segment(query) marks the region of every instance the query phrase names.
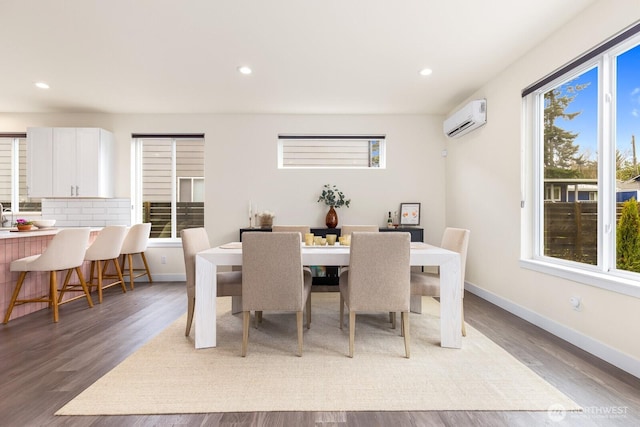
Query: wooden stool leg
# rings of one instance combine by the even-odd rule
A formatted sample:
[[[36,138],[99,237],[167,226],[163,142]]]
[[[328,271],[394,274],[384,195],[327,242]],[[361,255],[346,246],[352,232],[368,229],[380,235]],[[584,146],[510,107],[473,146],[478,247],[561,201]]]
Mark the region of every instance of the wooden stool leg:
[[[57,323],[59,319],[58,300],[57,292],[58,294],[57,285],[57,271],[50,271],[50,303],[53,308],[53,321]],[[61,291],[60,298],[62,298],[63,293]]]
[[[130,287],[133,291],[134,287],[134,282],[133,263],[133,258],[132,254],[127,254],[127,256],[129,264],[129,273],[130,283]]]
[[[59,305],[62,301],[63,296],[67,290],[73,269],[69,269],[66,274],[64,282],[62,287],[60,290],[59,296],[57,296],[58,303]],[[56,292],[54,295],[58,294],[57,293],[57,289],[56,288]]]
[[[100,260],[98,260],[97,262],[96,260],[97,266],[97,272],[98,276],[97,279],[97,283],[99,302],[101,305],[103,298],[103,288],[102,290],[103,278],[104,270],[106,267],[106,261],[104,266],[102,265]],[[93,275],[93,268],[91,272]]]
[[[9,306],[5,315],[3,323],[7,324],[10,318],[11,314],[16,302],[18,295],[20,291],[27,272],[23,270],[20,274],[10,302]]]
[[[126,294],[126,288],[124,280],[120,266],[115,258],[114,260],[112,260],[117,272],[118,277],[120,281],[121,286],[124,294],[125,292]],[[106,268],[106,263],[105,265],[105,270]]]
[[[76,267],[75,269],[78,276],[79,280],[88,302],[89,307],[93,307],[93,303],[86,283],[85,281],[81,270],[80,267]]]
[[[153,282],[149,267],[147,262],[146,257],[144,252],[140,252],[143,263],[145,267],[146,273],[148,277],[150,283],[152,283]]]

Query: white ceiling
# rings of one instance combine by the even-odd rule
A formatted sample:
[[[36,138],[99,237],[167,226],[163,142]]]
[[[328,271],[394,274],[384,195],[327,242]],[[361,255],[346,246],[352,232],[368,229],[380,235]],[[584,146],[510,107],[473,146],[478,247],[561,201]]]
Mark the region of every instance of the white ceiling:
[[[0,0],[0,112],[198,113],[416,113],[445,114],[523,54],[588,6],[595,0],[209,0]],[[239,75],[236,67],[247,64],[255,71],[249,76]],[[41,80],[50,84],[50,90],[35,89],[34,83]],[[430,77],[421,77],[418,73],[424,66],[434,69]]]

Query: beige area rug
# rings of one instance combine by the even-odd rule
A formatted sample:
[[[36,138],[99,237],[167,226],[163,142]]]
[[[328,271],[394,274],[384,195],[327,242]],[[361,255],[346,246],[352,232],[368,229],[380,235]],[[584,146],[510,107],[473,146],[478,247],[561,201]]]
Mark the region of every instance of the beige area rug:
[[[181,318],[58,411],[55,415],[100,415],[270,411],[525,410],[545,411],[552,405],[561,405],[566,410],[580,410],[579,406],[476,330],[470,327],[462,349],[446,349],[439,346],[439,304],[431,298],[423,298],[424,313],[410,315],[411,358],[406,360],[400,329],[392,330],[386,314],[357,315],[355,358],[348,358],[348,328],[338,328],[339,298],[337,293],[313,293],[312,298],[312,328],[304,332],[304,357],[296,357],[295,314],[265,313],[263,322],[257,330],[251,326],[247,358],[240,357],[242,316],[230,314],[230,298],[218,298],[218,348],[195,350],[193,337],[184,337],[185,317]]]

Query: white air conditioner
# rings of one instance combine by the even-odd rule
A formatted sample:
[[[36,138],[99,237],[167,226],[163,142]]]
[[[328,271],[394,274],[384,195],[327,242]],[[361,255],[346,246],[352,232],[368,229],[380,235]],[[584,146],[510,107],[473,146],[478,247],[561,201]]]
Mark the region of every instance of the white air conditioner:
[[[444,121],[443,126],[444,133],[449,137],[456,138],[466,134],[478,128],[486,123],[486,100],[484,99],[471,101],[462,108],[454,113]]]

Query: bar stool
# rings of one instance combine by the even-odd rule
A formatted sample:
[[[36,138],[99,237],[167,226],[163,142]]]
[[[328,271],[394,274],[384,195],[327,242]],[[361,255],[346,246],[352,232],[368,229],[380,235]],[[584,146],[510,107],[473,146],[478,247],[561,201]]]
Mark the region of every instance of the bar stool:
[[[4,319],[4,324],[8,323],[14,306],[34,302],[46,302],[53,311],[53,320],[57,323],[59,318],[58,307],[65,292],[72,289],[67,289],[72,272],[75,270],[80,281],[81,292],[85,294],[77,298],[86,297],[89,307],[94,306],[80,268],[82,266],[89,238],[90,228],[75,228],[60,230],[52,239],[43,253],[15,260],[10,265],[10,271],[20,272],[20,274]],[[39,298],[17,299],[26,275],[29,271],[49,271],[49,294]],[[62,288],[58,291],[57,278],[57,271],[68,270]]]
[[[134,290],[134,279],[146,275],[148,276],[149,282],[153,282],[152,278],[144,252],[146,249],[151,229],[151,223],[134,224],[128,231],[121,248],[120,254],[122,257],[121,269],[124,275],[128,274],[130,282],[130,288]],[[134,268],[133,263],[133,255],[140,254],[144,265],[144,269],[140,268]],[[124,268],[128,260],[128,271]],[[137,272],[135,276],[133,274]]]
[[[123,225],[115,225],[103,228],[86,252],[85,257],[85,261],[91,261],[90,272],[90,278],[87,284],[90,287],[97,287],[98,293],[99,303],[102,303],[103,295],[103,290],[119,284],[125,294],[126,290],[121,269],[118,260],[127,231],[127,227]],[[103,286],[103,279],[112,277],[104,274],[110,262],[114,265],[117,275],[113,277],[118,280]]]

